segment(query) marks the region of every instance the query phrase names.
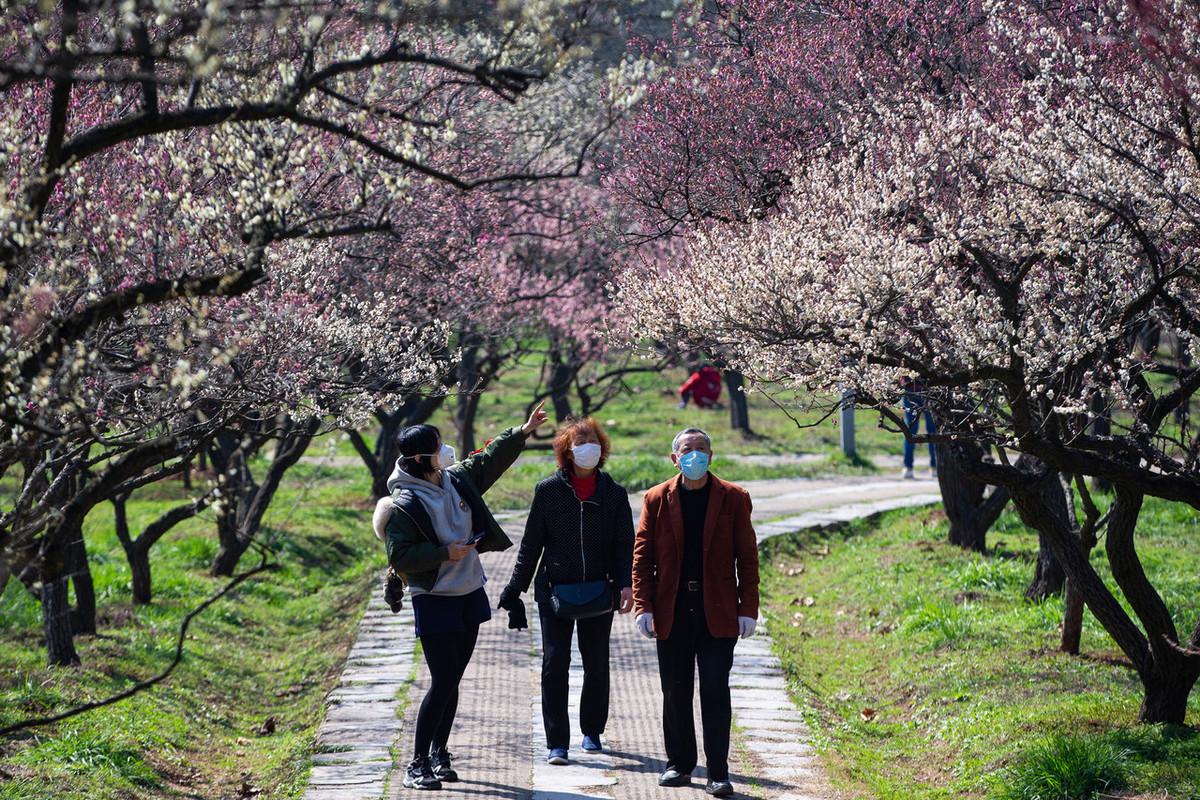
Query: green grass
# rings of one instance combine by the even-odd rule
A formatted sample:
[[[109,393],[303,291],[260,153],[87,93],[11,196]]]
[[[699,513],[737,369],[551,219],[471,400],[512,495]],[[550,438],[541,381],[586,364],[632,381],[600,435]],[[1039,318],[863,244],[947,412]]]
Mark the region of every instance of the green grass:
[[[301,465],[290,475],[268,515],[263,537],[280,565],[278,571],[255,577],[193,621],[182,663],[167,681],[123,702],[0,742],[0,799],[60,798],[221,798],[238,796],[244,783],[272,798],[298,797],[303,788],[324,695],[335,680],[384,554],[369,528],[368,483],[361,469],[329,470]],[[216,545],[212,513],[178,527],[152,551],[154,599],[150,606],[132,605],[127,564],[112,530],[111,508],[101,507],[88,517],[85,530],[96,586],[100,635],[76,638],[82,668],[46,668],[38,606],[18,582],[12,581],[0,599],[0,724],[60,711],[81,702],[103,698],[161,671],[171,660],[180,618],[225,583],[206,574]],[[135,531],[186,495],[176,481],[149,487],[129,503],[130,522]],[[258,735],[268,715],[278,722],[274,735]],[[258,562],[253,552],[244,558],[243,568]]]
[[[992,551],[983,557],[946,544],[947,526],[941,511],[897,512],[823,533],[809,532],[769,541],[762,557],[765,612],[796,701],[811,723],[833,781],[851,796],[882,798],[1084,798],[1105,780],[1132,793],[1169,791],[1171,798],[1200,798],[1200,738],[1194,729],[1134,726],[1142,689],[1136,675],[1094,618],[1086,616],[1080,658],[1057,652],[1062,600],[1030,603],[1021,594],[1033,571],[1037,540],[1008,512],[990,535]],[[1200,522],[1195,512],[1174,504],[1148,500],[1139,529],[1139,553],[1181,628],[1191,630],[1200,611],[1194,578],[1200,565]],[[1187,719],[1194,726],[1200,719],[1200,692],[1193,692]],[[1094,787],[1076,795],[1050,791],[1056,783]],[[1093,554],[1093,566],[1111,583],[1101,550]]]

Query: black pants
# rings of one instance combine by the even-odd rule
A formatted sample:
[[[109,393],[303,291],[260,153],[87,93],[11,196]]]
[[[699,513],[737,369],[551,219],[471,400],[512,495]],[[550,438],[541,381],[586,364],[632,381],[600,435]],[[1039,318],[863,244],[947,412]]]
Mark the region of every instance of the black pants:
[[[709,633],[698,596],[695,610],[686,604],[678,605],[669,638],[656,642],[663,699],[663,726],[668,768],[691,774],[697,765],[697,745],[693,712],[694,676],[698,665],[704,749],[709,780],[728,780],[728,757],[732,719],[729,680],[736,638],[714,638]]]
[[[418,712],[416,727],[415,756],[429,755],[431,746],[446,747],[457,710],[460,682],[472,656],[478,633],[478,625],[474,625],[459,633],[439,633],[420,636],[424,658],[430,672],[431,683]]]
[[[565,620],[556,616],[548,603],[538,603],[543,652],[541,681],[542,709],[547,745],[551,749],[569,747],[570,729],[568,714],[569,672],[573,629],[578,629],[578,643],[584,671],[584,676],[580,702],[580,728],[582,734],[599,737],[605,729],[609,710],[609,643],[613,613],[578,621]]]

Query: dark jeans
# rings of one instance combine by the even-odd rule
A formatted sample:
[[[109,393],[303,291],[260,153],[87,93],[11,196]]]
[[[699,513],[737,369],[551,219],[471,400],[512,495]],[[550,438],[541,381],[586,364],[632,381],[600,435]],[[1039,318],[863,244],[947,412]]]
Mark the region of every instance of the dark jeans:
[[[931,414],[922,395],[906,392],[902,398],[902,405],[904,412],[906,426],[910,435],[917,435],[921,417],[924,417],[927,434],[931,435],[936,433],[936,428]],[[915,447],[914,443],[906,436],[904,440],[904,454],[903,463],[905,468],[912,468],[914,463]],[[931,441],[928,445],[930,460],[930,466],[936,468],[936,453],[934,445]]]
[[[683,603],[677,607],[671,633],[667,639],[656,641],[663,700],[663,726],[668,768],[673,768],[682,773],[693,773],[697,763],[697,746],[693,713],[694,677],[698,665],[704,749],[709,780],[728,780],[728,756],[732,718],[729,680],[736,638],[716,638],[709,635],[701,604],[697,602],[694,609]]]
[[[463,632],[427,634],[420,637],[424,658],[430,673],[431,683],[418,711],[414,752],[418,757],[430,754],[431,746],[446,747],[457,710],[460,683],[474,650],[478,633],[478,625],[469,625]]]
[[[570,739],[570,725],[568,713],[569,677],[572,634],[576,628],[584,673],[580,704],[580,729],[582,734],[599,737],[605,729],[609,711],[609,643],[613,613],[577,621],[558,618],[548,603],[538,603],[541,626],[543,654],[541,680],[542,712],[548,748],[568,748]]]

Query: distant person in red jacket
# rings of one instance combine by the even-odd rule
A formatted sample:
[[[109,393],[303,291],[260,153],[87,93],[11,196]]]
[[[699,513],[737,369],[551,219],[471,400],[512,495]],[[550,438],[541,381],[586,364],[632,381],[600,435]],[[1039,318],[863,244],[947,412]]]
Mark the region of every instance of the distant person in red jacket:
[[[719,399],[721,390],[721,372],[711,365],[706,364],[695,370],[679,388],[680,399],[679,408],[685,408],[690,400],[694,401],[697,407],[704,408],[716,407]]]

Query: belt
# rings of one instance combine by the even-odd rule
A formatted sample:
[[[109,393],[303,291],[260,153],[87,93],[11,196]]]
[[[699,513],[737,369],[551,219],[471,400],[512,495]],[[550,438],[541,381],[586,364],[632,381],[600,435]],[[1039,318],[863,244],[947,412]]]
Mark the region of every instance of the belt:
[[[700,581],[686,581],[684,585],[685,591],[693,592],[697,592],[701,591],[702,587]]]

